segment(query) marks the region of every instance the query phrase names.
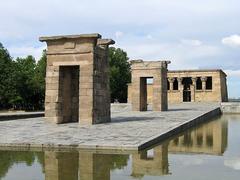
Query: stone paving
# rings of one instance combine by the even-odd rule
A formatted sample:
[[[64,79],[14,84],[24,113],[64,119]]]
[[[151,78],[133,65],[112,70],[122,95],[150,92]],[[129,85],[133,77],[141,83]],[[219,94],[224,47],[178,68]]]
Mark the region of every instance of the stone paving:
[[[70,147],[74,148],[105,149],[128,149],[137,150],[140,146],[169,132],[174,129],[178,128],[182,125],[191,122],[207,113],[216,111],[217,115],[219,112],[219,104],[195,103],[184,103],[176,105],[170,105],[168,112],[154,112],[150,111],[142,112],[138,112],[130,111],[131,107],[128,105],[112,105],[112,123],[99,124],[90,126],[82,126],[77,123],[59,124],[61,125],[46,123],[42,117],[36,118],[22,119],[10,121],[4,121],[0,122],[0,146],[39,147]]]

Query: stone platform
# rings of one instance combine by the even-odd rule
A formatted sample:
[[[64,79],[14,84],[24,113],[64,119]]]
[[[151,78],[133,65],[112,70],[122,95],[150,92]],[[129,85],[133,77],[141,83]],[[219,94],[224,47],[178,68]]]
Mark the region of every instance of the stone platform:
[[[240,114],[240,102],[224,102],[222,103],[221,104],[221,109],[223,113],[230,114]]]
[[[183,104],[171,105],[169,107],[169,111],[165,112],[154,112],[150,111],[142,112],[134,112],[130,110],[131,106],[127,104],[112,104],[112,123],[99,124],[91,126],[81,126],[77,123],[59,124],[61,125],[46,123],[42,117],[36,118],[22,119],[10,121],[4,121],[0,122],[0,147],[4,147],[35,148],[47,148],[92,149],[106,149],[129,150],[138,150],[146,148],[197,124],[208,120],[221,114],[220,108],[220,104],[200,103],[181,103]]]

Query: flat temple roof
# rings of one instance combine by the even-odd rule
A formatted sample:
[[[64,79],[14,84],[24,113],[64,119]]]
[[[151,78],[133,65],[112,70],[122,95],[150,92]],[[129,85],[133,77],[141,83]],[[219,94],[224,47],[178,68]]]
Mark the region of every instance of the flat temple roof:
[[[72,35],[68,35],[52,36],[43,36],[39,38],[39,41],[43,42],[44,41],[59,40],[63,39],[67,39],[82,38],[94,38],[96,39],[101,38],[101,35],[97,33],[93,33],[91,34],[86,34]]]
[[[220,72],[226,75],[227,76],[225,72],[221,69],[193,69],[191,70],[170,70],[167,72],[172,73],[177,73],[192,72]]]

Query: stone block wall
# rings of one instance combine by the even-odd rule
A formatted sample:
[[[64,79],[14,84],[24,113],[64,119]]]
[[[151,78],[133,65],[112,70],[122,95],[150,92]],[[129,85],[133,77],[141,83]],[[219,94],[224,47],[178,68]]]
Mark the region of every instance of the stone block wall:
[[[108,52],[106,48],[109,48],[107,47],[97,47],[95,52],[94,75],[93,81],[94,87],[94,111],[93,111],[95,119],[95,123],[98,123],[102,121],[106,122],[110,122],[110,104],[111,106],[110,98],[109,77],[109,69]]]

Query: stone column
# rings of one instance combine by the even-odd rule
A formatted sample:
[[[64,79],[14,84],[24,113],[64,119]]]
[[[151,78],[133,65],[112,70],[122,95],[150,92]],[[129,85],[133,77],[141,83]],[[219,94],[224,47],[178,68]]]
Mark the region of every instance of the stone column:
[[[202,85],[202,90],[205,91],[206,89],[206,85],[207,77],[201,77]]]
[[[168,77],[169,85],[169,90],[172,91],[173,89],[173,83],[175,79],[175,78],[170,77],[169,79]]]
[[[134,77],[134,75],[132,72],[132,93],[131,91],[132,95],[132,110],[135,111],[140,111],[140,78],[138,77]]]
[[[153,111],[167,111],[168,109],[168,99],[167,80],[167,74],[168,68],[167,70],[168,64],[171,62],[165,61],[160,61],[159,65],[158,66],[159,69],[152,70],[154,80],[153,85],[153,102],[152,107]]]
[[[63,118],[62,119],[61,104],[62,99],[59,92],[59,78],[60,80],[59,71],[59,66],[50,66],[48,62],[47,63],[46,72],[46,76],[45,81],[46,79],[45,102],[45,119],[51,122],[57,123],[61,123]]]
[[[194,85],[190,85],[191,97],[191,102],[195,102],[195,86]]]
[[[196,90],[196,84],[197,86],[196,81],[197,83],[197,78],[195,77],[190,78],[192,79],[192,83],[194,86]]]
[[[191,88],[191,102],[195,102],[195,95],[196,87],[197,83],[196,85],[197,79],[196,77],[192,77],[191,80],[192,78],[192,84],[190,88]]]
[[[183,87],[182,82],[183,78],[181,77],[179,77],[177,78],[178,82],[178,86],[180,93],[180,98],[179,96],[180,100],[178,101],[183,102]]]

